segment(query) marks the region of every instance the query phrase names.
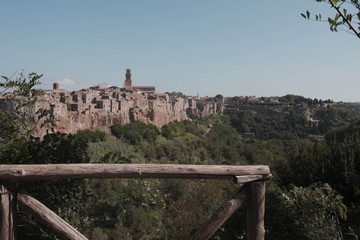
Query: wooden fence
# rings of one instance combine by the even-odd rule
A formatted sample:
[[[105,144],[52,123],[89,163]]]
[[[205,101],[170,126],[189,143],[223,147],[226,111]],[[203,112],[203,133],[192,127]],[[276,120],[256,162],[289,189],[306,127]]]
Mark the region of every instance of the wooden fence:
[[[23,210],[30,213],[34,217],[38,219],[54,232],[60,239],[82,240],[87,238],[41,203],[27,194],[17,193],[17,181],[42,180],[67,179],[96,178],[156,178],[179,179],[231,179],[238,184],[243,184],[238,191],[228,198],[198,231],[192,236],[191,240],[198,240],[209,239],[234,212],[245,202],[247,202],[247,235],[249,240],[263,240],[265,232],[264,227],[265,197],[265,181],[272,178],[269,167],[261,165],[241,166],[209,165],[189,165],[167,164],[40,164],[36,165],[0,165],[0,239],[5,240],[12,240],[16,239],[15,222],[17,205]]]

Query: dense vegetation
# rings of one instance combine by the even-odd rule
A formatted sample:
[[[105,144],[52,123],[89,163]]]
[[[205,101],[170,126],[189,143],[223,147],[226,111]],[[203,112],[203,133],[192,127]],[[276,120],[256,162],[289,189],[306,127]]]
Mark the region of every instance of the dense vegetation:
[[[275,178],[267,184],[265,226],[267,239],[357,239],[360,232],[360,180],[360,124],[358,115],[350,109],[337,105],[329,106],[311,101],[311,108],[316,109],[318,122],[308,121],[298,103],[298,97],[283,97],[294,103],[289,105],[286,114],[270,115],[245,111],[232,115],[215,115],[196,120],[170,123],[160,129],[140,122],[124,125],[114,124],[111,128],[112,137],[103,132],[86,130],[70,135],[49,132],[43,139],[32,137],[31,128],[19,128],[19,116],[0,111],[1,120],[0,145],[0,161],[7,164],[20,163],[76,163],[80,162],[131,163],[224,164],[234,165],[245,164],[264,164],[269,165]],[[180,180],[128,180],[108,179],[104,180],[72,180],[25,182],[19,184],[19,188],[24,190],[45,204],[91,239],[188,239],[223,201],[239,187],[228,181]],[[20,239],[57,239],[54,235],[29,215],[19,211],[18,235]],[[227,221],[211,239],[245,239],[246,214],[243,207]],[[326,134],[325,142],[311,142],[308,136],[314,134]],[[253,133],[250,137],[244,133]],[[308,106],[310,101],[305,99]]]

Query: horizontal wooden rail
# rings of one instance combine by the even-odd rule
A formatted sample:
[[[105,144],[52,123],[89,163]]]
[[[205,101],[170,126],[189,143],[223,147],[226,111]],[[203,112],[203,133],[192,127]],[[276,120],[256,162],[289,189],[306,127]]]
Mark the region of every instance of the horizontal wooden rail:
[[[184,179],[230,179],[239,176],[249,176],[253,175],[262,176],[268,176],[270,172],[269,166],[259,165],[228,166],[226,165],[190,165],[168,164],[38,164],[36,165],[0,165],[0,181],[42,180],[57,179],[99,178],[161,178]],[[254,180],[252,177],[247,178]]]

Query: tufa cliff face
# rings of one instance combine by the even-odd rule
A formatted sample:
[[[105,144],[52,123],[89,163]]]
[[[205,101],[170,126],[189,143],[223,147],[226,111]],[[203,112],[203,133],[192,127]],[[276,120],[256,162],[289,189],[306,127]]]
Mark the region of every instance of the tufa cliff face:
[[[139,90],[124,88],[111,87],[101,88],[99,86],[88,89],[84,89],[80,91],[68,92],[57,87],[52,90],[43,90],[43,94],[34,105],[31,112],[35,113],[40,109],[45,109],[50,112],[49,116],[55,123],[54,131],[64,133],[75,133],[79,130],[94,129],[109,132],[109,127],[115,123],[127,124],[138,120],[148,124],[153,124],[159,127],[174,121],[180,121],[188,119],[192,116],[197,116],[201,117],[216,113],[217,109],[216,103],[210,98],[195,99],[191,97],[171,97],[167,94],[157,94],[153,92],[146,92]],[[44,120],[39,120],[34,116],[31,118],[35,119],[36,135],[41,136],[45,135],[50,126],[40,127]],[[12,101],[5,99],[0,99],[0,106],[2,110],[11,112],[12,107]]]

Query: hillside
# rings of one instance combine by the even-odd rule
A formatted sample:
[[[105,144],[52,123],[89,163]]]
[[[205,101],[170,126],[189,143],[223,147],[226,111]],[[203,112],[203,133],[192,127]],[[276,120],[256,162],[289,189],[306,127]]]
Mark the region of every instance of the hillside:
[[[1,111],[0,160],[3,164],[74,163],[165,163],[188,164],[226,164],[230,165],[261,164],[269,165],[275,179],[267,184],[265,226],[267,239],[356,239],[360,232],[359,212],[360,140],[359,116],[351,109],[335,104],[306,99],[302,102],[292,101],[273,103],[236,103],[237,111],[188,120],[172,122],[161,127],[139,121],[128,124],[116,123],[110,126],[110,133],[82,129],[75,134],[48,133],[41,138],[33,136],[33,130],[20,115]],[[238,186],[228,181],[150,180],[75,180],[20,182],[19,187],[42,202],[91,239],[187,239]],[[23,239],[55,239],[54,234],[28,215],[20,212],[18,218],[18,238]],[[214,234],[213,239],[242,239],[246,237],[245,211],[241,209]],[[219,95],[216,101],[222,101]]]

